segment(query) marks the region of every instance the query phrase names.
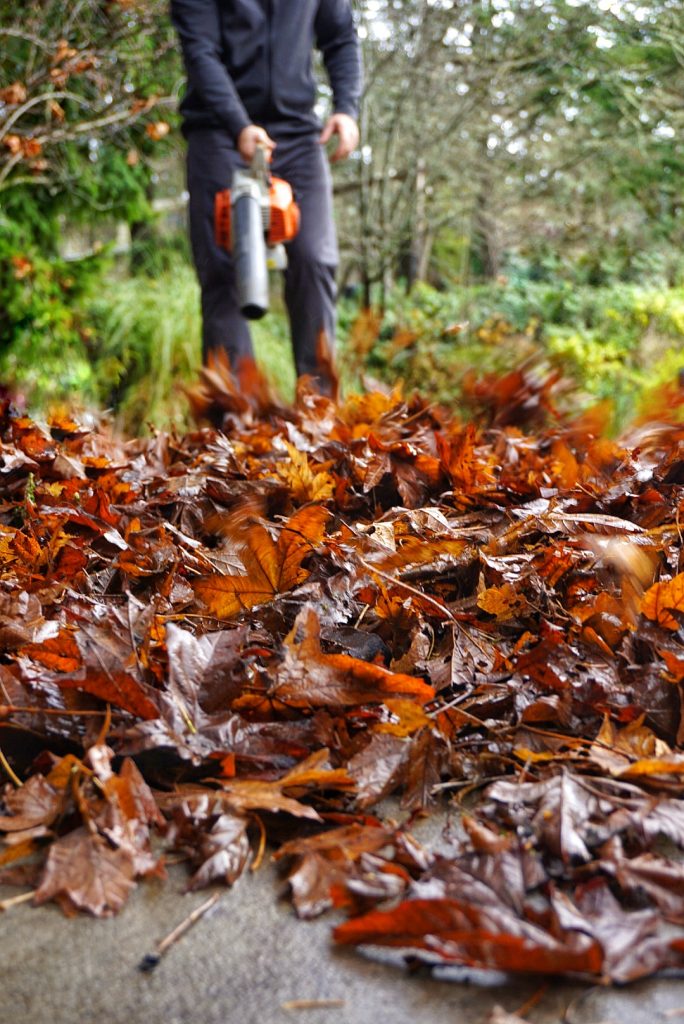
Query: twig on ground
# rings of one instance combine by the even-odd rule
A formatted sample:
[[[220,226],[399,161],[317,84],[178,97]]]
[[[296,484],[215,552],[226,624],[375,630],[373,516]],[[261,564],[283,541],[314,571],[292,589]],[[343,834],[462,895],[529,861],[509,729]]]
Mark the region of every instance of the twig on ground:
[[[217,891],[207,900],[192,912],[182,921],[164,938],[158,944],[155,952],[146,954],[138,965],[138,969],[146,973],[152,971],[158,964],[167,951],[199,920],[216,904],[222,895],[222,891]]]
[[[341,999],[293,999],[281,1003],[281,1008],[288,1011],[312,1009],[341,1008],[345,1006],[345,1000]]]
[[[32,899],[34,895],[34,891],[32,890],[0,901],[0,912],[4,912],[14,906],[27,902]]]

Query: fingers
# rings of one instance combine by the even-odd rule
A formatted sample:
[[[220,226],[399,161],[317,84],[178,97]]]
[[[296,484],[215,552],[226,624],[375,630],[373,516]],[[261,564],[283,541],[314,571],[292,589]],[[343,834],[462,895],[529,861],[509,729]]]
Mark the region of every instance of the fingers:
[[[264,145],[267,150],[267,155],[270,160],[271,155],[277,144],[267,133],[264,129],[259,129],[260,133],[259,143]]]
[[[321,144],[325,145],[336,131],[335,122],[335,118],[331,116],[328,120],[320,136],[319,140]]]
[[[276,143],[263,128],[257,125],[248,125],[241,132],[238,138],[238,151],[245,161],[250,162],[253,158],[258,145],[263,145],[266,149],[268,159],[270,160],[273,151],[276,147]]]
[[[347,158],[355,149],[358,144],[359,136],[357,125],[353,118],[345,114],[334,114],[328,121],[320,137],[320,143],[325,144],[335,133],[338,137],[338,144],[336,149],[330,157],[331,162],[337,162]]]
[[[332,162],[337,162],[346,159],[355,150],[359,136],[345,128],[338,133],[339,137],[339,141],[336,149],[330,158]]]

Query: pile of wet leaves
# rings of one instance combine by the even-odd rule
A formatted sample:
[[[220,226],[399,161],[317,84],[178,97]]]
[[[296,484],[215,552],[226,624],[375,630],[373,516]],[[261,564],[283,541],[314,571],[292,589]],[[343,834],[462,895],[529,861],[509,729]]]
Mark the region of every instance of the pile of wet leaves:
[[[187,860],[191,889],[235,880],[271,855],[281,862],[296,913],[305,919],[334,908],[348,917],[333,933],[339,943],[396,946],[424,962],[628,980],[684,965],[684,717],[684,565],[684,428],[676,415],[680,394],[621,440],[607,439],[600,409],[571,420],[554,408],[555,380],[521,372],[479,384],[480,417],[467,423],[419,398],[375,390],[338,403],[302,386],[293,408],[281,408],[254,374],[237,382],[215,365],[192,396],[196,409],[222,427],[125,441],[99,423],[55,416],[44,425],[2,409],[0,460],[0,770],[7,778],[0,802],[0,881],[30,887],[38,904],[54,899],[66,912],[116,913],[140,877],[163,876],[165,856]],[[445,805],[459,810],[449,841],[430,851],[412,836],[412,822]],[[377,809],[394,796],[392,821]]]

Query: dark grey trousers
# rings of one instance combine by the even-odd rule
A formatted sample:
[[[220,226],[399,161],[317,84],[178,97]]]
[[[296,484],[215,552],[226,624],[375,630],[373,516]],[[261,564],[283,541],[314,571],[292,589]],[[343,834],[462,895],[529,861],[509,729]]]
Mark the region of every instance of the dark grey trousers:
[[[301,223],[298,235],[287,245],[288,267],[284,274],[285,282],[284,295],[289,317],[296,373],[322,376],[316,358],[319,334],[324,330],[329,345],[334,346],[335,331],[336,273],[338,253],[333,214],[331,177],[327,157],[315,134],[281,138],[271,131],[278,144],[273,156],[272,173],[290,182],[301,211]],[[230,187],[233,169],[241,160],[228,133],[218,130],[194,130],[188,134],[187,177],[192,251],[201,289],[203,328],[203,356],[205,363],[210,350],[224,348],[234,366],[253,353],[248,323],[239,313],[231,255],[216,244],[214,234],[214,196],[217,191]]]

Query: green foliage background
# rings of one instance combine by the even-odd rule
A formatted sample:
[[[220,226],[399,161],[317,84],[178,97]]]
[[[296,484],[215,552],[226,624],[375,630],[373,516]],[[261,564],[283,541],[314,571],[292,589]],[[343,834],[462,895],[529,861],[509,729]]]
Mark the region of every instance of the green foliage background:
[[[534,358],[572,378],[576,407],[609,397],[614,403],[616,425],[631,417],[646,394],[676,379],[684,362],[684,154],[683,71],[684,27],[675,0],[594,4],[578,0],[432,0],[356,0],[368,80],[361,115],[364,148],[336,174],[339,231],[342,251],[339,350],[343,384],[356,388],[366,375],[416,388],[452,405],[464,403],[462,381],[469,370],[503,372]],[[125,430],[185,424],[184,386],[199,373],[200,327],[198,292],[183,230],[165,227],[153,208],[170,170],[179,181],[182,151],[174,109],[184,78],[163,0],[155,0],[130,19],[143,18],[118,49],[110,102],[124,110],[129,95],[157,103],[144,118],[58,143],[51,151],[47,174],[0,182],[0,374],[36,411],[62,400],[113,409]],[[254,329],[257,355],[287,398],[295,388],[286,319],[275,288],[274,312]],[[133,251],[123,256],[107,244],[81,259],[64,259],[64,229],[109,227],[119,221],[132,226]],[[23,77],[27,48],[3,48],[0,38],[0,89]],[[46,0],[45,38],[51,47],[71,1]],[[366,301],[376,308],[377,337],[360,341],[354,322]],[[155,142],[145,132],[146,121],[162,116],[172,125],[168,138]],[[105,38],[96,0],[85,1],[95,39]],[[17,20],[16,8],[0,0],[0,31]],[[85,14],[79,23],[86,39],[89,22]]]

